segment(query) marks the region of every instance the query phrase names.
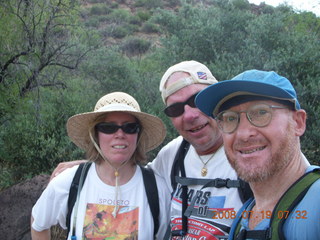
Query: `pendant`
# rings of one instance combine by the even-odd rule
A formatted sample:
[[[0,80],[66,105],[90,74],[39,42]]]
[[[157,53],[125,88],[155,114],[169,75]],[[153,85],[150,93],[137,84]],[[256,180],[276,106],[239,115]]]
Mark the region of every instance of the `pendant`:
[[[207,172],[207,168],[203,167],[201,171],[201,174],[204,178],[206,176],[208,171]]]

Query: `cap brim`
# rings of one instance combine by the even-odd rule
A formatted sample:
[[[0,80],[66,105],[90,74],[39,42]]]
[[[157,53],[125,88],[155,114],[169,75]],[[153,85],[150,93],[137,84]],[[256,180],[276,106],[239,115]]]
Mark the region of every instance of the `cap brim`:
[[[218,114],[219,109],[222,104],[228,100],[236,96],[243,95],[254,95],[273,98],[295,102],[291,95],[286,91],[274,86],[270,84],[263,83],[243,80],[226,80],[210,86],[201,91],[197,96],[195,100],[196,106],[203,112],[207,115],[213,117]]]

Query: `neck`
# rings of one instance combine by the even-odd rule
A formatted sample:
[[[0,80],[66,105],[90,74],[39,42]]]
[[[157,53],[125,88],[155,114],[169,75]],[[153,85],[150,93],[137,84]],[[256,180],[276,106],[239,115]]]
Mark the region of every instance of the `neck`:
[[[99,177],[102,181],[108,185],[112,186],[116,186],[116,171],[118,175],[118,184],[121,185],[125,184],[134,176],[136,168],[136,165],[130,162],[129,162],[117,169],[114,168],[104,161],[99,164],[97,164],[97,168],[96,170]]]
[[[223,144],[223,138],[221,137],[222,138],[218,138],[217,140],[211,147],[204,151],[200,151],[197,149],[195,149],[197,153],[199,156],[203,155],[214,154]]]
[[[268,211],[272,212],[275,206],[278,202],[282,196],[289,188],[296,181],[303,175],[304,175],[307,167],[308,166],[301,153],[294,159],[282,169],[267,179],[261,182],[251,182],[250,186],[253,192],[256,203],[253,209],[253,212],[267,214],[267,210]],[[250,217],[249,226],[252,230],[262,219],[258,215]]]

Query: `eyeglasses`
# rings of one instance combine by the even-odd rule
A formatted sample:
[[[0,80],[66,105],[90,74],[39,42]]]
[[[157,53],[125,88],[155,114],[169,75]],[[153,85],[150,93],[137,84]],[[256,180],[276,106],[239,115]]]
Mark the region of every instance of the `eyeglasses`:
[[[102,123],[98,123],[95,127],[95,130],[106,134],[111,134],[115,133],[120,129],[121,129],[127,134],[135,134],[140,132],[141,128],[140,124],[138,123],[126,123],[120,126],[113,123],[104,122],[100,122]]]
[[[195,102],[195,98],[198,93],[197,93],[193,95],[184,102],[178,102],[173,104],[169,106],[164,109],[164,113],[169,117],[177,117],[183,114],[184,112],[184,106],[187,105],[188,105],[193,108],[196,108]]]
[[[237,128],[239,124],[240,120],[240,114],[242,113],[246,113],[246,116],[248,120],[253,126],[260,127],[264,127],[268,125],[271,121],[272,119],[273,109],[286,109],[287,107],[262,104],[252,105],[247,111],[234,112],[236,111],[224,111],[218,114],[216,118],[218,126],[225,133],[230,133],[234,132]]]

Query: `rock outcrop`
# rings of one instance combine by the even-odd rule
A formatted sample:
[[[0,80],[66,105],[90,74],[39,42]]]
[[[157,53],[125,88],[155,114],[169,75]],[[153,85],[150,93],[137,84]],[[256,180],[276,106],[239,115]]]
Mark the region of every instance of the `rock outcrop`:
[[[50,175],[39,175],[35,177],[26,181],[22,182],[0,192],[0,239],[7,240],[31,240],[30,227],[30,219],[32,206],[33,206],[39,197],[46,186],[49,180]]]

